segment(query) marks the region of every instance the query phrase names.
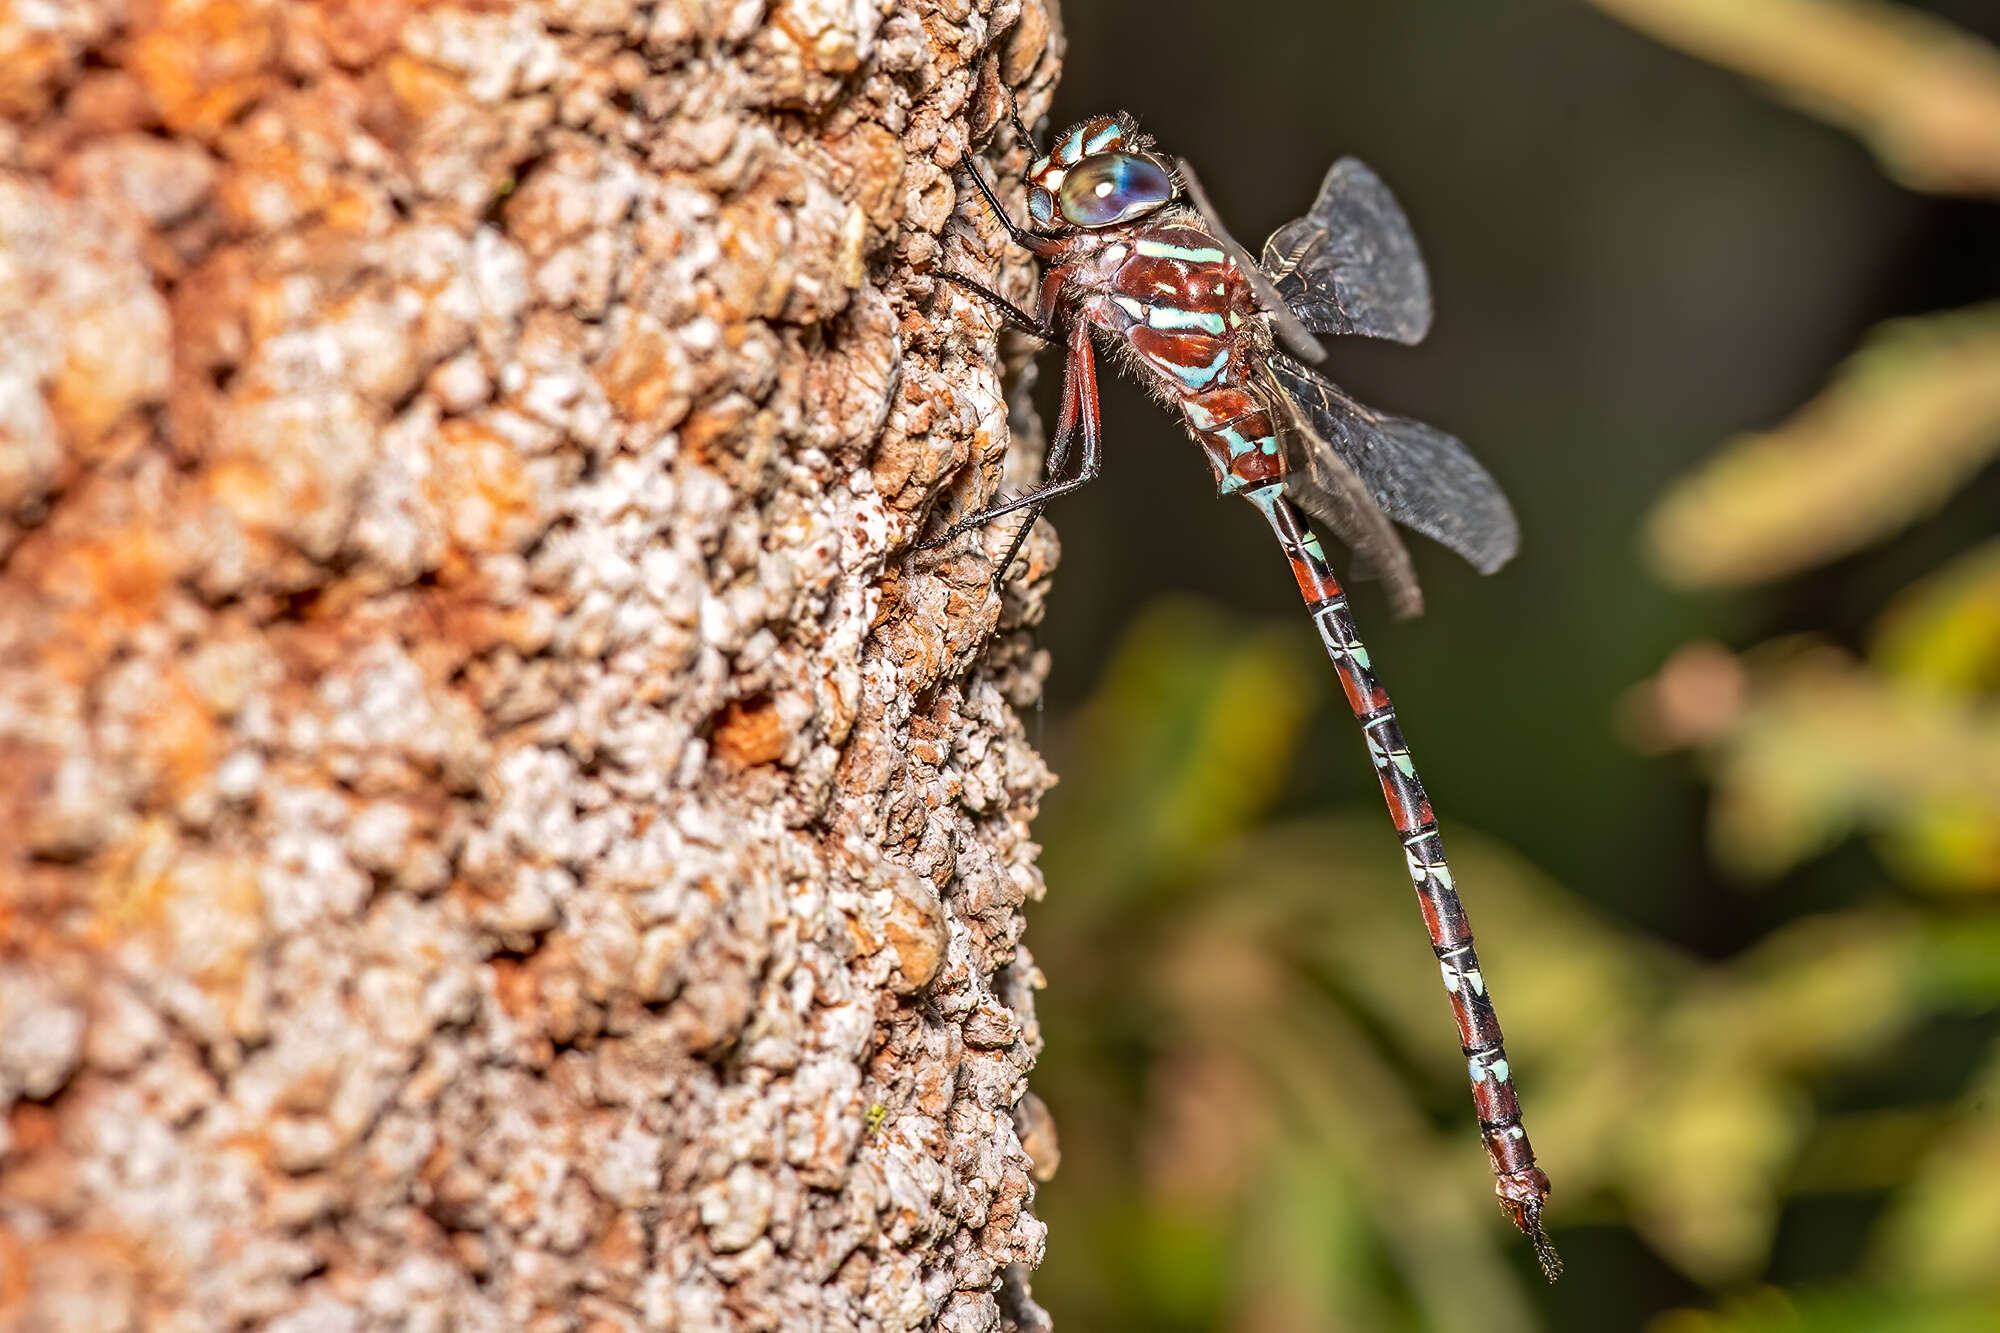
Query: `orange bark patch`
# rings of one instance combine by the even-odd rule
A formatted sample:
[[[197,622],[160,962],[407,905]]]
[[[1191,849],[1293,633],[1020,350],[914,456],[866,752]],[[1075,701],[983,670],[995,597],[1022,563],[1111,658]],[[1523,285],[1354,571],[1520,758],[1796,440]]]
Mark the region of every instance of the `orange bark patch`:
[[[28,1208],[61,1213],[72,1207],[78,1188],[72,1157],[61,1149],[59,1118],[52,1107],[21,1101],[8,1112],[7,1129],[12,1140],[6,1167],[0,1171],[0,1202],[11,1208]]]
[[[83,516],[82,533],[62,518],[22,546],[15,554],[13,587],[0,594],[0,612],[33,629],[27,640],[39,649],[39,666],[54,679],[78,689],[88,684],[132,629],[156,619],[181,562],[161,534],[133,513],[107,512]]]
[[[399,0],[320,0],[313,4],[296,6],[288,16],[290,42],[301,45],[309,43],[324,51],[334,63],[354,70],[369,67],[393,46],[408,15],[408,6]]]
[[[671,343],[660,325],[642,316],[627,323],[620,338],[596,369],[596,378],[612,406],[628,422],[664,429],[671,428],[689,409],[689,389],[686,370],[677,345]]]
[[[149,795],[163,805],[174,805],[206,783],[224,751],[224,736],[208,706],[183,675],[175,672],[159,678],[146,700],[145,717],[146,727],[139,746],[155,788]]]
[[[148,948],[161,957],[172,956],[180,973],[205,994],[226,1002],[238,997],[263,936],[263,899],[254,865],[221,857],[196,855],[176,839],[165,819],[157,818],[141,823],[134,832],[102,853],[87,941],[100,949],[131,937],[147,937]]]
[[[744,399],[733,397],[690,414],[681,430],[681,444],[690,459],[704,467],[729,474],[721,465],[724,460],[752,452],[748,449],[727,447],[745,433],[743,428],[754,412],[753,406]]]
[[[751,699],[731,701],[724,709],[713,733],[714,751],[725,763],[738,770],[777,761],[783,754],[789,737],[784,721],[769,695],[760,695]]]
[[[148,15],[152,22],[133,36],[129,66],[146,87],[165,124],[172,129],[202,133],[219,131],[239,110],[262,95],[273,80],[278,46],[277,16],[269,5],[231,0],[167,0]]]
[[[464,100],[462,84],[457,78],[434,66],[399,53],[390,57],[383,67],[391,94],[409,119],[419,121],[435,115]]]
[[[880,234],[892,231],[902,212],[902,181],[906,163],[906,154],[899,139],[880,125],[864,121],[842,136],[827,142],[828,152],[852,174],[854,196],[870,225]]]
[[[479,421],[455,417],[439,424],[434,464],[425,487],[454,541],[471,552],[515,551],[526,547],[542,529],[543,519],[537,491],[523,467],[519,450]]]
[[[71,53],[60,32],[29,27],[26,22],[8,13],[13,5],[0,2],[0,115],[25,120],[40,114],[49,104],[52,89],[71,65]]]

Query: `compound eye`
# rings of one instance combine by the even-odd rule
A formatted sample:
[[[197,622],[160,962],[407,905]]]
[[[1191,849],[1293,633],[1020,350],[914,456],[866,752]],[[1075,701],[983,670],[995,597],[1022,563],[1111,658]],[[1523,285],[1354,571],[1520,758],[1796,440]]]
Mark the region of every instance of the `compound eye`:
[[[1086,158],[1068,173],[1060,186],[1059,200],[1062,213],[1070,223],[1083,228],[1101,228],[1119,224],[1164,205],[1174,197],[1173,181],[1162,165],[1142,155],[1123,153],[1105,153]]]
[[[1054,220],[1055,200],[1048,190],[1036,185],[1030,191],[1028,205],[1031,221],[1038,227],[1046,227]]]

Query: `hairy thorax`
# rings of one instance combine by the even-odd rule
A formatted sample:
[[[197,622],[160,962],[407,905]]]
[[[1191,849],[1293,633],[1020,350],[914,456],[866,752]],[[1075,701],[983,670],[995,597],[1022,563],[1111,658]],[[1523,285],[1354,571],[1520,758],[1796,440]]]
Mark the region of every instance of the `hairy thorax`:
[[[1078,236],[1060,264],[1064,283],[1076,294],[1078,312],[1111,338],[1122,360],[1152,392],[1179,410],[1208,457],[1223,493],[1284,475],[1283,456],[1256,370],[1272,350],[1267,318],[1259,311],[1253,291],[1224,247],[1189,209],[1172,209],[1141,227]]]

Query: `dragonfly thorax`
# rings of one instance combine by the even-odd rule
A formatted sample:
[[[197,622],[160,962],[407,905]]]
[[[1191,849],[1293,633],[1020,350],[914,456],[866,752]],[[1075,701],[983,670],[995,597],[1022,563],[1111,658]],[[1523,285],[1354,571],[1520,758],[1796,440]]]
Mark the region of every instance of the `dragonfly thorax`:
[[[1123,360],[1155,395],[1179,411],[1208,460],[1223,494],[1283,478],[1286,462],[1257,368],[1271,352],[1270,332],[1255,295],[1225,247],[1190,209],[1176,208],[1132,226],[1072,238],[1056,268],[1080,315],[1115,341]]]

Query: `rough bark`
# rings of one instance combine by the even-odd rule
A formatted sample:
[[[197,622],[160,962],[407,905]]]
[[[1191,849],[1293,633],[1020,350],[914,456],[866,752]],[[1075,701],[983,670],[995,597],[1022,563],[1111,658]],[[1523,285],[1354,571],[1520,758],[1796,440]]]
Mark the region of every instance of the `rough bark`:
[[[96,0],[0,9],[0,1329],[993,1329],[1039,1325],[1023,1276],[1044,1245],[1015,1117],[1038,1040],[1019,910],[1040,889],[1026,823],[1048,779],[1015,720],[1043,668],[1027,637],[1051,551],[1041,539],[1003,598],[988,583],[1003,531],[936,561],[909,552],[935,511],[993,491],[1010,434],[991,317],[930,277],[941,257],[1026,285],[949,171],[963,147],[985,148],[1011,85],[1038,111],[1055,71],[1047,0],[551,0],[543,4]]]

